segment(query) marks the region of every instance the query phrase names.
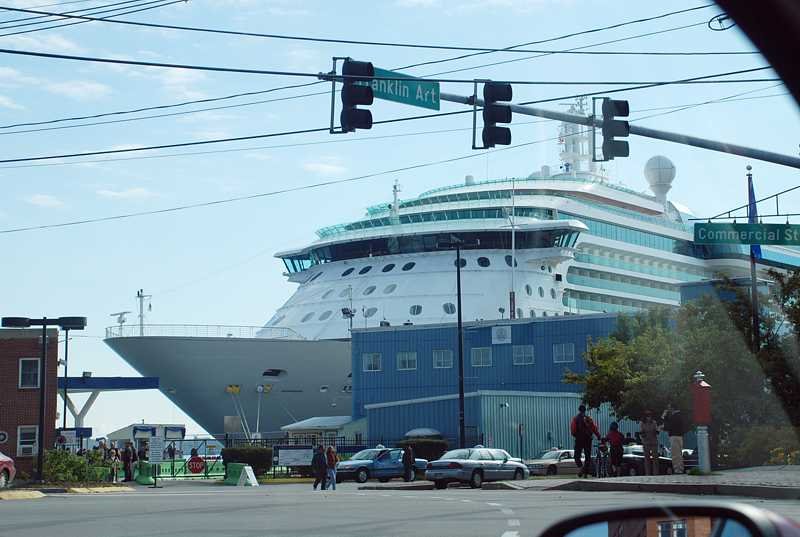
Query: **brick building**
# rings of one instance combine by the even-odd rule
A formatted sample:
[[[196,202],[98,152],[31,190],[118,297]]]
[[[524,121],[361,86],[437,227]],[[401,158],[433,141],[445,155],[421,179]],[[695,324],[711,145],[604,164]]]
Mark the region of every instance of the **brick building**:
[[[14,459],[18,472],[24,472],[30,475],[36,460],[39,416],[40,385],[39,378],[41,350],[41,329],[0,329],[0,434],[0,442],[0,451]],[[47,358],[45,428],[44,444],[46,448],[54,444],[56,413],[58,357],[58,329],[52,328],[47,330],[48,338],[48,353]]]

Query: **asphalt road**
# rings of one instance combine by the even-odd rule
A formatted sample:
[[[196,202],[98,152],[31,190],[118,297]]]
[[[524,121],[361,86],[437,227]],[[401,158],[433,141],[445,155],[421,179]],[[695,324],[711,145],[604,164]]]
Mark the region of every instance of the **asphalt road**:
[[[697,496],[612,492],[566,492],[451,489],[440,491],[359,491],[353,483],[341,484],[338,491],[312,492],[310,485],[277,485],[246,489],[198,483],[166,482],[163,489],[139,489],[135,492],[97,495],[61,494],[41,499],[0,502],[0,537],[66,537],[211,536],[215,537],[308,536],[431,537],[440,536],[511,537],[534,536],[551,523],[561,518],[595,509],[616,508],[632,505],[706,500]],[[715,501],[744,501],[800,520],[800,502],[716,497]]]

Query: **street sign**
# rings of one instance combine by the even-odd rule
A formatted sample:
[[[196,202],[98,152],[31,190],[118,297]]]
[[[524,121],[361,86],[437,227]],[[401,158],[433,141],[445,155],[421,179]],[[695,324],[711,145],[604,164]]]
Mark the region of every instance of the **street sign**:
[[[422,80],[405,74],[386,70],[374,67],[374,76],[378,78],[400,78],[404,80],[385,80],[357,81],[355,85],[370,85],[373,91],[374,98],[386,100],[419,107],[436,110],[440,110],[440,96],[439,83]]]
[[[149,452],[148,456],[149,456],[148,462],[153,463],[161,463],[163,459],[164,443],[164,439],[160,437],[154,436],[149,439],[148,444]]]
[[[194,456],[187,462],[187,466],[191,473],[197,474],[202,473],[205,467],[205,463],[204,459],[198,456]]]
[[[800,225],[784,224],[744,224],[722,223],[694,223],[694,242],[698,244],[738,244],[781,245],[800,246]]]

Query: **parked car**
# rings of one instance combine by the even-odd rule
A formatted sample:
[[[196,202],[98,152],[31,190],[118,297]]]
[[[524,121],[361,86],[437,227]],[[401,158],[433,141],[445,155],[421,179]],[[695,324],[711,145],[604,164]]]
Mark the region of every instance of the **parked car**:
[[[578,469],[574,459],[574,450],[565,450],[555,449],[546,451],[538,458],[527,463],[527,465],[532,475],[577,474]]]
[[[402,457],[404,449],[378,447],[378,448],[362,450],[354,455],[348,460],[337,463],[337,482],[348,480],[354,480],[359,483],[363,483],[372,478],[377,479],[382,482],[386,482],[393,478],[405,478]],[[416,473],[424,472],[428,464],[427,459],[415,458],[415,473],[411,476],[414,480]]]
[[[515,480],[527,479],[530,475],[528,467],[518,459],[513,458],[504,450],[476,446],[475,448],[459,449],[448,451],[439,459],[428,464],[425,479],[434,482],[437,489],[443,489],[451,482],[469,483],[472,488],[480,488],[484,481]]]
[[[624,447],[623,455],[622,474],[630,476],[645,475],[644,462],[644,450],[642,445],[635,444]],[[672,461],[670,457],[658,456],[659,470],[659,475],[672,474],[673,470]]]
[[[7,488],[14,479],[16,474],[16,470],[14,460],[0,452],[0,489]]]

